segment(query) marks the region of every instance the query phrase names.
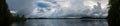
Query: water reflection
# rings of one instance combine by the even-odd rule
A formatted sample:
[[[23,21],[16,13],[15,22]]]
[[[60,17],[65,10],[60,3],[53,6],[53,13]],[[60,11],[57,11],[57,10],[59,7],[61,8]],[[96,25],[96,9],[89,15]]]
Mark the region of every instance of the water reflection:
[[[17,21],[16,26],[108,26],[107,21],[104,19],[31,19],[27,20],[27,21],[23,23],[18,22]]]

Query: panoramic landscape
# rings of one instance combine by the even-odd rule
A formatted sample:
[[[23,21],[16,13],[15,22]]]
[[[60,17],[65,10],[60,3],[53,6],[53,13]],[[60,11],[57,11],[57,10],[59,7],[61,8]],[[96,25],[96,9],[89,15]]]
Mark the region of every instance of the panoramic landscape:
[[[120,7],[120,0],[0,0],[0,26],[120,26],[119,23],[120,25],[119,21],[120,23],[120,9],[119,11]]]

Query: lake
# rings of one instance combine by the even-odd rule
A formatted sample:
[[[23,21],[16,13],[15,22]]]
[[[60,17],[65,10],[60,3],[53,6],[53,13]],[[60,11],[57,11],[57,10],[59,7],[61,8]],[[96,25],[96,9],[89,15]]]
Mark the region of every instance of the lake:
[[[15,22],[10,26],[108,26],[107,20],[105,19],[28,19],[27,21],[23,22]]]

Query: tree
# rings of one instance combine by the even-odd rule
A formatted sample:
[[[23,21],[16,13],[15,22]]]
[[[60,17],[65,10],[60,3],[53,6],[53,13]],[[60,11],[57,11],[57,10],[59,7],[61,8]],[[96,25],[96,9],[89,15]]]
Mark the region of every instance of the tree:
[[[10,14],[8,7],[6,3],[6,0],[0,0],[0,12],[3,18],[4,17],[10,17],[11,16],[11,12]]]
[[[25,18],[24,14],[23,16],[22,14],[22,18]]]
[[[8,18],[10,18],[12,16],[9,11],[6,1],[7,0],[0,0],[0,18],[3,18],[3,21],[1,22],[0,23],[3,23],[1,24],[0,25],[8,26],[9,25],[8,22]]]
[[[108,12],[109,16],[108,14],[108,22],[109,26],[120,26],[120,0],[109,0],[109,2],[110,8],[109,6],[110,10]]]
[[[10,10],[8,8],[8,4],[7,6],[6,0],[0,0],[0,26],[2,25],[3,26],[10,26],[12,22],[21,21],[27,20],[25,18],[25,16],[22,17],[24,18],[19,18],[19,14],[17,17],[11,15]]]

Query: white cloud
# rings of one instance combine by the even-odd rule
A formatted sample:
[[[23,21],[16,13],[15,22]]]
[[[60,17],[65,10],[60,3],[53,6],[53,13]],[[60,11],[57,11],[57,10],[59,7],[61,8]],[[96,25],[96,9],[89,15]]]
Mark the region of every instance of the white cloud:
[[[9,12],[15,14],[17,11],[11,11]]]
[[[8,4],[9,4],[9,8],[12,10],[14,9],[17,10],[18,12],[17,14],[23,14],[26,15],[27,17],[61,17],[61,16],[67,16],[67,15],[79,15],[79,16],[82,16],[85,15],[85,16],[91,16],[92,12],[94,11],[92,10],[94,7],[92,6],[97,5],[97,2],[100,2],[101,3],[101,6],[103,10],[106,9],[107,6],[108,0],[26,0],[24,1],[24,0],[20,0],[19,2],[17,0],[11,0],[11,1],[10,0],[7,0]],[[51,6],[48,8],[43,9],[39,7],[36,4],[40,2],[45,3]],[[40,12],[39,9],[44,11],[44,12]],[[98,14],[95,14],[97,16],[97,15],[99,16]],[[101,15],[106,16],[102,14]],[[21,3],[20,1],[22,1]],[[16,2],[15,4],[14,2]],[[25,2],[23,3],[23,2]],[[48,9],[50,9],[48,10]],[[102,11],[102,10],[101,10]]]

